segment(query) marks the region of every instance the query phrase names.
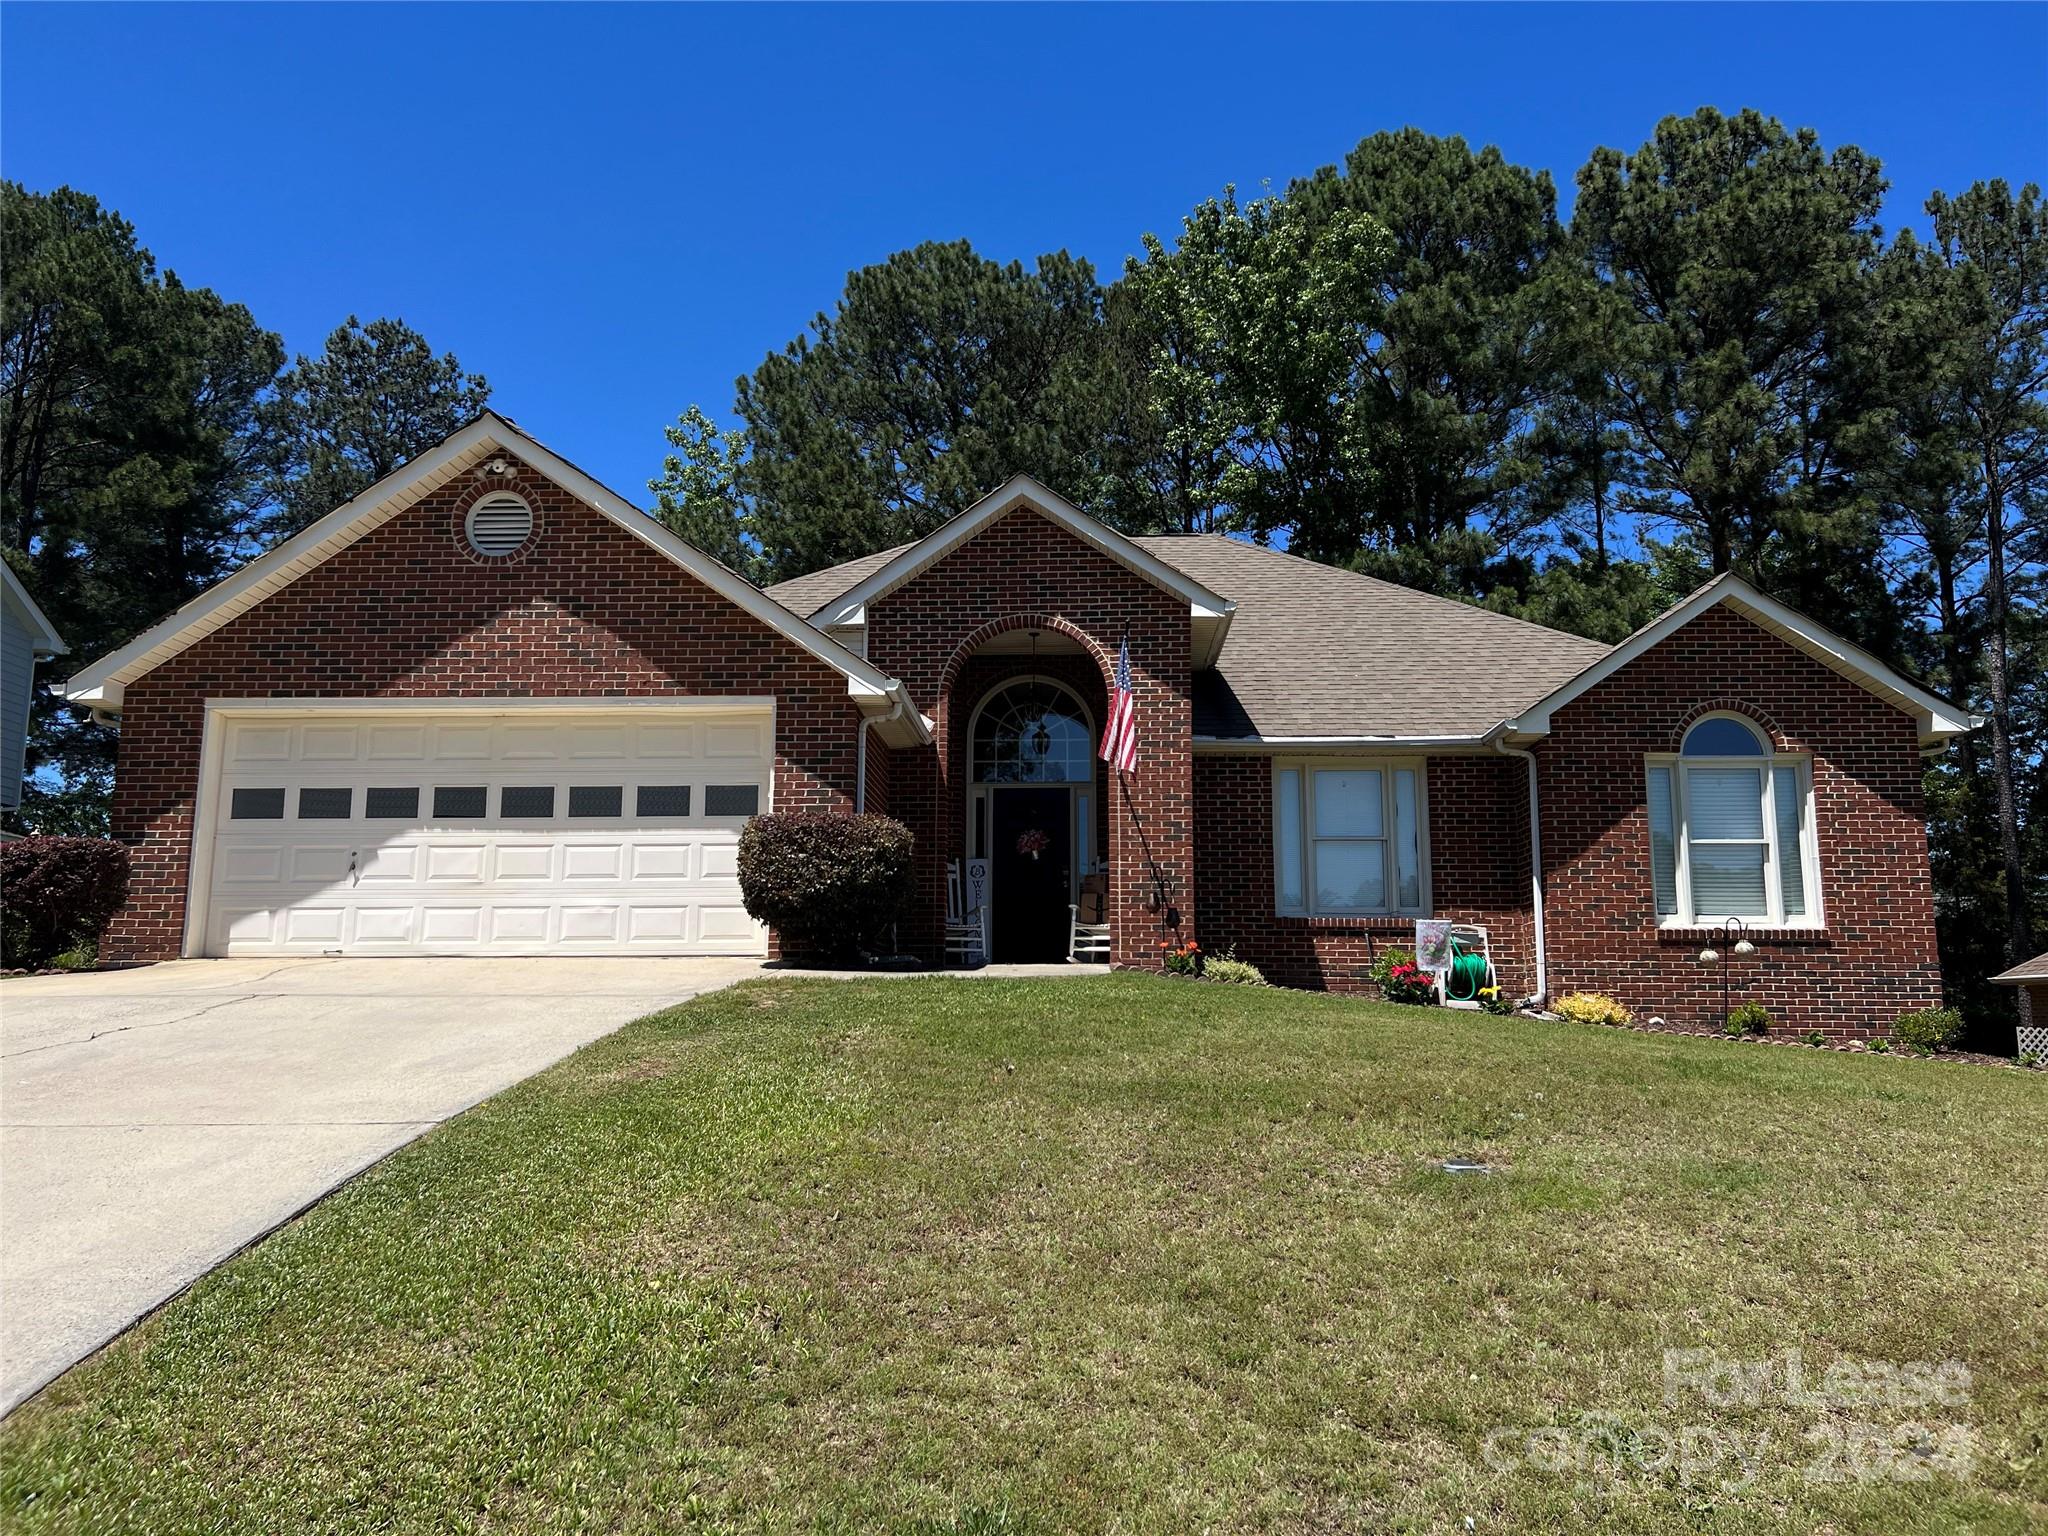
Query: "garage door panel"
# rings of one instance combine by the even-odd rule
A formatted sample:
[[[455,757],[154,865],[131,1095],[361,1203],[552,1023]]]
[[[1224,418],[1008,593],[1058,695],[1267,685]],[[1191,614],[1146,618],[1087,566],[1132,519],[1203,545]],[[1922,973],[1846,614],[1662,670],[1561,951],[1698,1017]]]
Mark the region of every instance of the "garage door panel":
[[[554,760],[562,755],[559,744],[560,728],[550,725],[509,725],[502,727],[497,755],[505,761]]]
[[[217,877],[224,887],[275,885],[283,880],[286,852],[284,845],[273,843],[239,843],[223,847],[217,861]]]
[[[730,725],[710,725],[705,727],[703,754],[709,760],[753,760],[762,755],[761,728],[751,723]]]
[[[495,879],[502,883],[548,883],[555,878],[556,847],[551,843],[500,843],[495,846]]]
[[[352,849],[346,846],[301,844],[291,849],[289,863],[289,881],[296,886],[329,886],[345,882],[349,878]]]
[[[358,885],[383,886],[412,883],[417,879],[421,865],[421,848],[416,844],[407,843],[368,847],[362,850],[358,879]]]
[[[615,843],[580,844],[570,843],[563,848],[564,863],[563,876],[566,881],[617,881],[623,877],[624,851],[622,845]]]
[[[406,724],[402,725],[373,725],[366,728],[367,747],[366,758],[375,762],[417,762],[427,758],[427,728],[421,725]]]
[[[407,945],[414,941],[418,909],[410,903],[402,906],[357,906],[354,911],[355,924],[354,937],[357,943],[375,945]]]
[[[491,940],[496,943],[544,943],[548,938],[551,909],[545,905],[529,906],[495,905],[488,910],[488,930]]]
[[[423,909],[421,928],[422,941],[431,944],[439,943],[473,945],[481,941],[483,930],[483,909],[480,905],[454,907],[428,907]]]
[[[613,945],[619,940],[621,908],[615,904],[568,904],[561,908],[561,939],[566,943]]]
[[[428,884],[463,883],[481,883],[485,877],[486,845],[481,842],[466,844],[438,844],[427,848],[425,879]]]
[[[627,913],[629,938],[639,943],[685,942],[691,938],[689,930],[689,907],[636,904]]]
[[[281,913],[283,942],[291,945],[336,947],[343,942],[347,912],[343,906],[307,905],[290,906]]]
[[[462,724],[438,726],[433,733],[431,755],[439,761],[486,761],[492,757],[492,728],[487,725]]]
[[[699,920],[698,939],[704,943],[736,942],[755,928],[753,920],[740,905],[720,906],[707,903],[696,908]]]
[[[301,728],[298,756],[302,762],[353,762],[359,757],[361,728],[351,725],[307,725]]]
[[[423,710],[421,719],[227,720],[214,830],[207,952],[246,954],[371,949],[381,953],[509,952],[763,953],[766,931],[746,916],[738,896],[736,844],[747,804],[769,804],[772,733],[766,711],[667,718],[614,710],[542,719],[440,717]],[[507,788],[546,791],[513,796],[513,807],[550,813],[505,820]]]
[[[637,756],[642,759],[657,760],[687,759],[696,756],[694,729],[689,723],[648,723],[637,727]]]
[[[687,880],[694,877],[697,850],[688,844],[635,841],[631,851],[632,878],[641,881]]]
[[[286,725],[273,726],[244,726],[236,730],[226,757],[229,763],[287,762],[293,758],[294,727]]]
[[[576,726],[570,729],[568,755],[577,761],[600,760],[623,760],[629,758],[632,753],[630,728],[623,724]]]

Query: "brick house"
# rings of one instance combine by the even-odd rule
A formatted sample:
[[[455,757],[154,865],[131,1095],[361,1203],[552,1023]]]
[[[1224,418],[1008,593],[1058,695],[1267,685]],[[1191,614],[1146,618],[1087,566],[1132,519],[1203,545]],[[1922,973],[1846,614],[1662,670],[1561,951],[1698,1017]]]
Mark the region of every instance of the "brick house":
[[[1737,916],[1755,947],[1735,981],[1793,1028],[1862,1033],[1940,995],[1920,779],[1923,756],[1972,725],[1958,709],[1732,576],[1714,581],[1614,648],[1219,536],[1124,538],[1020,476],[924,540],[759,591],[503,419],[490,413],[70,680],[69,698],[120,719],[115,832],[136,851],[131,899],[104,942],[113,960],[281,953],[768,953],[773,940],[740,906],[733,849],[748,816],[769,808],[888,812],[916,833],[920,900],[898,937],[906,950],[941,957],[950,866],[986,859],[995,958],[1063,958],[1076,897],[1101,892],[1117,964],[1156,966],[1162,939],[1229,947],[1290,985],[1356,990],[1378,949],[1410,940],[1419,915],[1484,926],[1505,989],[1520,997],[1604,989],[1640,1011],[1694,1023],[1718,997],[1695,958]],[[1134,771],[1114,772],[1097,757],[1119,650],[1127,644],[1140,746]]]

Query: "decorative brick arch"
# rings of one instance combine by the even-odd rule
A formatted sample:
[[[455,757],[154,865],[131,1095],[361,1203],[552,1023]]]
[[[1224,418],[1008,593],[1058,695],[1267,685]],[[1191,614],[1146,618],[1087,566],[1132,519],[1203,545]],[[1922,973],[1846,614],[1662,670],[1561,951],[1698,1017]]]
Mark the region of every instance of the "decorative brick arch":
[[[1002,634],[1020,630],[1040,630],[1058,633],[1076,642],[1095,663],[1103,681],[1106,695],[1113,693],[1113,664],[1095,638],[1071,621],[1056,615],[1034,614],[1010,614],[985,623],[966,636],[948,658],[941,671],[934,699],[935,721],[949,737],[953,690],[961,668],[982,646]]]
[[[1711,714],[1732,714],[1746,719],[1763,731],[1774,752],[1793,751],[1793,744],[1769,713],[1748,700],[1736,697],[1719,697],[1697,704],[1680,716],[1671,732],[1669,749],[1673,754],[1681,752],[1685,733],[1701,719]]]

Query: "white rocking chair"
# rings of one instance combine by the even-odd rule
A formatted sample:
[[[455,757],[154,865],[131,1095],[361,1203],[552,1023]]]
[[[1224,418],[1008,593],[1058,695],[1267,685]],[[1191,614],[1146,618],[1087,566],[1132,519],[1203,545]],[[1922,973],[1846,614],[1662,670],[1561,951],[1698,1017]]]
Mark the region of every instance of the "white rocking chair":
[[[988,963],[989,945],[987,909],[985,903],[977,904],[971,911],[964,908],[964,890],[961,866],[956,860],[948,864],[947,881],[947,918],[945,940],[947,965],[957,968],[978,968]]]
[[[1111,929],[1107,921],[1088,923],[1082,921],[1080,904],[1070,904],[1070,925],[1069,962],[1109,963],[1112,954]],[[1087,892],[1088,880],[1083,880],[1083,898],[1092,894],[1101,905],[1101,916],[1107,917],[1106,880],[1102,881],[1106,889],[1099,892]],[[1101,879],[1100,873],[1092,875],[1088,879]]]

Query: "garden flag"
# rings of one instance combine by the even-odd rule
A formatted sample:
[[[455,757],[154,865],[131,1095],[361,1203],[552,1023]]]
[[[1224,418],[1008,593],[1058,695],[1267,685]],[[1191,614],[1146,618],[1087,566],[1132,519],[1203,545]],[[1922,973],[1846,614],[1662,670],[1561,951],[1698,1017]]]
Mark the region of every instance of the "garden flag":
[[[1121,642],[1114,680],[1114,694],[1099,756],[1120,772],[1134,771],[1137,758],[1135,710],[1127,633]]]

